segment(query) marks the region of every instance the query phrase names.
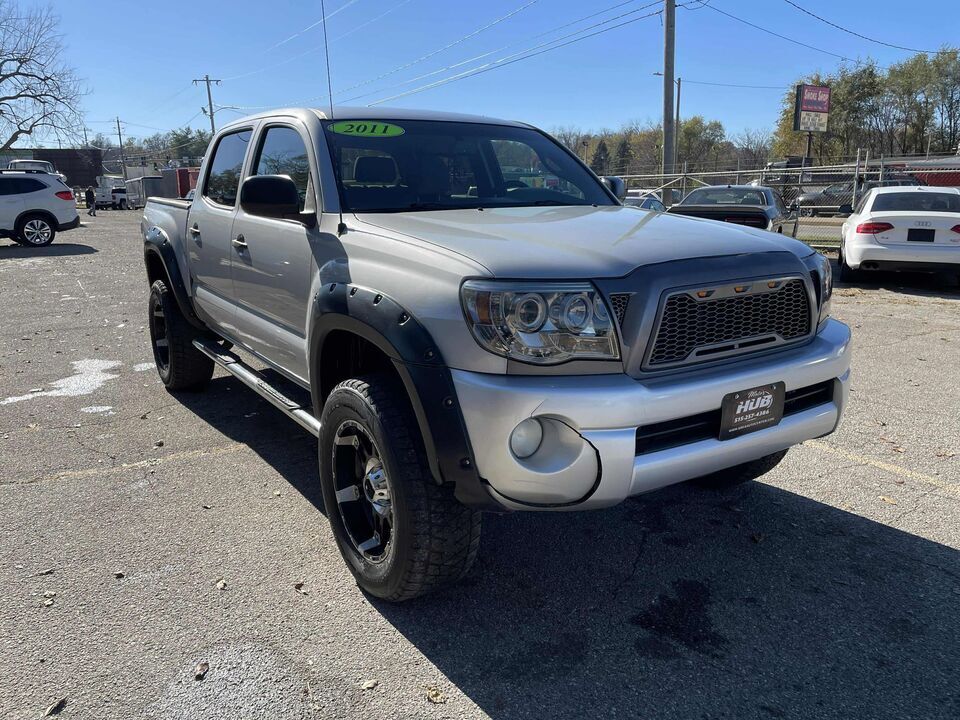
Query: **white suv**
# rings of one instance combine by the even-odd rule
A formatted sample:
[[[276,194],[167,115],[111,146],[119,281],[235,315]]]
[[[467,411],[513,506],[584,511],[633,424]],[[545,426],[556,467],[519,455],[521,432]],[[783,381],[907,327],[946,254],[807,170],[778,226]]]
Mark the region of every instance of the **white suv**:
[[[27,246],[44,246],[50,244],[58,231],[73,229],[81,225],[73,192],[56,176],[37,171],[17,171],[5,170],[0,172],[0,237],[9,237],[19,244]]]

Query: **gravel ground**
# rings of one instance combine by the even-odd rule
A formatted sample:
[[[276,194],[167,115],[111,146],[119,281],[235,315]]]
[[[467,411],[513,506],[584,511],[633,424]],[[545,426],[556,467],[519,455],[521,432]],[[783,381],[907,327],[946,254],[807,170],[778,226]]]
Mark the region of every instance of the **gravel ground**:
[[[371,600],[358,591],[332,543],[317,488],[314,441],[227,376],[218,375],[204,394],[170,396],[154,375],[144,327],[147,294],[135,213],[104,212],[44,250],[27,250],[0,240],[0,690],[0,718],[37,719],[53,704],[63,718],[587,718],[955,718],[960,716],[960,410],[960,291],[952,280],[888,275],[837,290],[834,313],[855,328],[855,363],[850,410],[837,434],[798,447],[764,480],[721,493],[684,485],[591,513],[487,516],[480,560],[467,581],[443,593],[398,607]],[[203,662],[210,666],[201,681],[194,671]]]

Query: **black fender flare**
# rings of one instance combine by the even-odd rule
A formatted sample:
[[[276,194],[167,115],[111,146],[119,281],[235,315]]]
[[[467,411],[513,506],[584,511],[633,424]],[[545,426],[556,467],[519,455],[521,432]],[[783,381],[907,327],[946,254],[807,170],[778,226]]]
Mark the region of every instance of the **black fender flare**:
[[[323,286],[315,297],[309,331],[309,361],[311,388],[316,417],[320,417],[324,398],[318,370],[325,342],[332,331],[345,331],[359,336],[379,349],[390,359],[402,381],[410,401],[423,441],[431,471],[436,482],[453,484],[456,498],[465,505],[479,509],[503,511],[503,507],[491,497],[478,473],[451,374],[430,334],[418,320],[393,299],[378,291],[346,283],[330,283]]]
[[[144,233],[144,261],[149,273],[149,264],[152,257],[157,258],[162,265],[166,274],[171,291],[184,318],[195,328],[204,332],[209,332],[207,327],[197,315],[187,291],[174,251],[165,232],[154,225]]]

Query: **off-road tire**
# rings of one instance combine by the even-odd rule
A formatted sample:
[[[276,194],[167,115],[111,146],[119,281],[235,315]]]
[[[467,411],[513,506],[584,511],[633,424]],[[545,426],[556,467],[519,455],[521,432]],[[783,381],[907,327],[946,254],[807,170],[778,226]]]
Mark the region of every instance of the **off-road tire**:
[[[760,458],[756,460],[741,464],[694,479],[693,483],[699,486],[720,489],[736,486],[756,479],[775,468],[782,460],[788,451],[784,450]]]
[[[199,334],[184,318],[171,291],[163,280],[156,280],[151,287],[148,305],[148,316],[151,344],[159,376],[167,389],[173,391],[203,389],[212,377],[214,369],[213,361],[194,347],[191,342]],[[165,340],[165,346],[157,343]],[[155,315],[159,311],[163,317]]]
[[[49,216],[37,213],[22,216],[17,222],[15,230],[16,239],[22,245],[29,247],[43,247],[52,243],[56,234],[56,223],[51,220]],[[36,234],[35,228],[41,234]],[[46,230],[39,230],[42,226]]]
[[[347,565],[361,588],[372,595],[393,602],[409,600],[461,579],[471,567],[479,549],[482,514],[457,502],[451,487],[438,485],[430,472],[414,418],[404,391],[396,381],[384,374],[345,380],[335,387],[326,400],[321,416],[321,431],[318,445],[320,478],[326,512],[334,537]],[[336,495],[334,472],[334,440],[344,423],[357,423],[375,443],[389,481],[393,514],[390,546],[380,562],[371,562],[358,550],[347,529]]]

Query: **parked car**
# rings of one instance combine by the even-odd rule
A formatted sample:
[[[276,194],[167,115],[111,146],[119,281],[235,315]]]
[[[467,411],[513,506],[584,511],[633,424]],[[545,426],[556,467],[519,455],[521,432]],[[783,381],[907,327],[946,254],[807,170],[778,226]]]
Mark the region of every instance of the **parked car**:
[[[56,176],[40,171],[1,170],[0,175],[0,237],[7,237],[24,246],[39,247],[49,245],[59,231],[64,231],[79,227],[80,220],[73,191]]]
[[[651,194],[637,195],[629,195],[623,199],[623,205],[661,212],[666,212],[666,207],[658,198]]]
[[[698,221],[666,213],[639,214],[622,206],[623,180],[596,177],[565,146],[526,124],[483,117],[380,108],[340,108],[336,122],[314,109],[285,110],[238,119],[217,131],[202,165],[195,201],[149,198],[142,219],[147,282],[149,336],[160,379],[172,391],[198,390],[208,383],[217,364],[319,439],[319,480],[330,528],[346,563],[364,591],[392,601],[406,600],[463,577],[478,553],[482,511],[590,509],[696,477],[719,484],[751,479],[776,466],[790,446],[835,430],[848,396],[850,329],[830,317],[831,278],[828,260],[796,240],[743,227]],[[544,186],[514,185],[502,173],[503,166],[542,168]]]
[[[803,193],[797,198],[800,214],[811,216],[840,214],[840,206],[851,204],[853,197],[854,185],[852,180],[831,184],[822,190],[811,192]],[[921,185],[920,181],[910,176],[887,179],[881,181],[869,181],[861,182],[858,191],[861,195],[876,187],[896,187]]]
[[[60,173],[52,163],[48,161],[31,159],[16,159],[8,162],[7,169],[12,170],[25,171],[30,170],[42,172],[58,177],[65,185],[67,182],[67,178],[64,174]]]
[[[948,271],[960,277],[960,189],[950,188],[914,186],[874,188],[864,194],[855,208],[846,207],[850,214],[843,223],[839,265],[842,278],[851,279],[859,270],[904,270],[934,272]]]
[[[745,185],[702,186],[690,192],[681,202],[670,207],[668,212],[677,214],[738,224],[784,234],[795,237],[797,229],[796,207],[788,207],[779,192],[770,187]]]
[[[152,196],[163,197],[163,178],[160,176],[143,176],[141,177],[127,180],[125,184],[125,198],[123,199],[125,207],[132,209],[138,209],[145,206],[147,198]]]

